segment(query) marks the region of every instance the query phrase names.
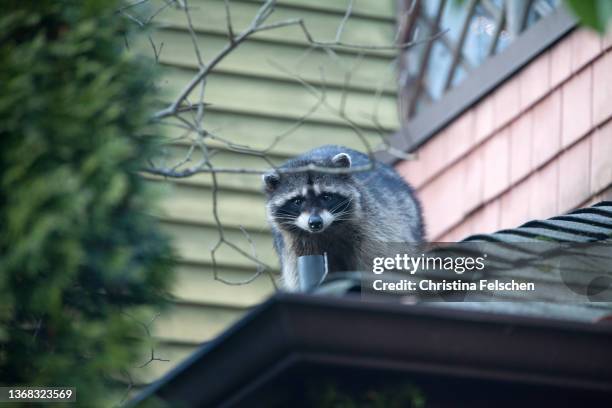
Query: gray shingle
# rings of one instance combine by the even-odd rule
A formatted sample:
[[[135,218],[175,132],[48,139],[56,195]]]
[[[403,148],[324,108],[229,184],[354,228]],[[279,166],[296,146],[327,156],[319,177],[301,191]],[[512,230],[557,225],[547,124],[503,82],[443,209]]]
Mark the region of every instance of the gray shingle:
[[[561,216],[554,217],[547,220],[535,220],[526,223],[517,228],[504,230],[489,234],[478,234],[467,237],[463,242],[479,241],[490,242],[505,242],[510,243],[544,241],[571,242],[595,242],[612,240],[612,201],[603,201],[591,207],[580,209]]]

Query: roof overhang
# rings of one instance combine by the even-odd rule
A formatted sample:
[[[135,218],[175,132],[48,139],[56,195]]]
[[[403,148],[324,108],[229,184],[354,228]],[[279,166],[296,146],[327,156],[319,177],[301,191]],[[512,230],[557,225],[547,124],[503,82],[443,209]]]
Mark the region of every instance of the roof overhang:
[[[458,384],[457,389],[468,389],[475,384],[510,385],[510,389],[532,390],[524,394],[533,399],[537,390],[546,390],[546,401],[567,401],[567,393],[573,393],[581,402],[587,396],[612,400],[612,325],[557,320],[398,304],[365,302],[357,298],[340,298],[295,294],[277,294],[250,312],[242,319],[213,341],[205,345],[164,377],[149,387],[131,403],[134,407],[153,395],[178,406],[253,406],[262,390],[279,389],[278,385],[300,380],[304,373],[344,371],[344,375],[364,371],[395,375],[399,373],[413,379],[423,379],[441,389]],[[512,391],[515,397],[522,394]]]

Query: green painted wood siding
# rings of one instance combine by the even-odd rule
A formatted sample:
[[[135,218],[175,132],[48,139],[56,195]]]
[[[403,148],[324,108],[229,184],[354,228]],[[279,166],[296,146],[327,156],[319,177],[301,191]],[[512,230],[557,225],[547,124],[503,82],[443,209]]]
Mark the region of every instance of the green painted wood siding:
[[[316,101],[299,83],[270,64],[270,60],[300,75],[315,86],[325,86],[329,102],[338,106],[344,88],[346,68],[360,62],[352,77],[346,111],[364,127],[364,134],[373,146],[380,144],[380,133],[367,117],[374,110],[376,90],[381,87],[382,93],[379,104],[380,123],[387,133],[397,127],[395,85],[391,51],[378,52],[361,58],[356,51],[338,51],[339,62],[320,50],[313,50],[304,58],[308,45],[297,27],[263,32],[242,45],[217,67],[209,79],[207,90],[206,128],[236,143],[261,148],[268,146],[312,107]],[[160,215],[166,229],[175,239],[181,258],[175,289],[176,305],[156,321],[154,333],[159,342],[155,354],[172,362],[153,362],[148,373],[135,373],[139,381],[147,382],[157,378],[192,352],[196,346],[212,338],[242,315],[246,309],[262,300],[274,290],[270,279],[264,275],[245,286],[232,286],[213,280],[210,249],[218,237],[212,214],[210,175],[197,175],[186,179],[170,181],[153,181],[164,189],[163,207]],[[220,184],[219,211],[227,237],[250,253],[250,248],[240,229],[243,225],[255,241],[259,257],[278,271],[278,265],[266,223],[263,196],[260,191],[260,177],[256,175],[222,175],[217,176]],[[168,10],[157,17],[158,28],[151,33],[156,44],[165,43],[159,59],[165,71],[160,85],[167,101],[196,73],[196,60],[182,11]],[[277,164],[289,157],[321,144],[336,143],[364,149],[356,135],[344,121],[325,109],[321,109],[310,117],[291,135],[277,144],[269,156]],[[390,44],[395,34],[394,0],[357,0],[343,37],[346,42],[362,44]],[[347,0],[288,0],[280,2],[270,21],[303,17],[317,40],[332,40],[345,11]],[[191,0],[192,15],[200,46],[205,59],[209,58],[227,42],[223,1]],[[233,281],[245,280],[256,271],[253,263],[224,247],[218,254],[221,277]],[[263,159],[222,150],[212,160],[216,166],[264,169],[269,166]],[[230,5],[236,33],[243,28],[255,13],[261,1],[232,1]],[[186,144],[168,149],[169,161],[185,152]],[[147,44],[136,44],[146,52],[151,52]]]

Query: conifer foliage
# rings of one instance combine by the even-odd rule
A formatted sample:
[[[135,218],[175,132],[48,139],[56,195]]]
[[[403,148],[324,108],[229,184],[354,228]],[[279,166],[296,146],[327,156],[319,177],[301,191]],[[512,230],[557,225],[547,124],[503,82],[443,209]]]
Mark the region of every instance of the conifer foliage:
[[[117,15],[118,2],[105,0],[54,1],[50,0],[10,0],[3,2],[0,27],[0,385],[76,386],[81,407],[112,406],[109,391],[122,371],[135,367],[145,354],[142,327],[134,320],[144,312],[162,305],[171,279],[172,251],[168,240],[150,214],[156,198],[138,172],[154,147],[152,138],[142,136],[152,111],[152,62],[128,57],[124,43],[127,26]]]

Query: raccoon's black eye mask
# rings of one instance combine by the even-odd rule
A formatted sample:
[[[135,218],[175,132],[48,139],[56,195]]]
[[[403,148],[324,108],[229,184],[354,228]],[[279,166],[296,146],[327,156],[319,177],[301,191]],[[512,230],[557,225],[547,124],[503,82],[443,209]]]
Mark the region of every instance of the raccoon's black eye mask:
[[[275,216],[282,218],[293,217],[297,217],[305,210],[326,210],[333,214],[344,212],[350,208],[350,199],[340,194],[334,193],[324,193],[312,197],[296,196],[289,199],[274,211]]]
[[[319,200],[320,206],[326,209],[333,214],[342,212],[348,210],[350,206],[350,199],[340,194],[334,193],[323,193],[316,198]]]
[[[297,218],[300,214],[305,201],[305,198],[301,196],[297,196],[288,200],[282,205],[274,210],[274,215],[278,218],[289,218],[287,217]]]

